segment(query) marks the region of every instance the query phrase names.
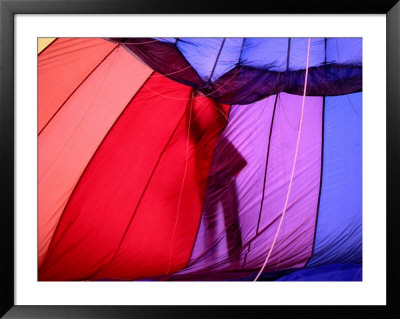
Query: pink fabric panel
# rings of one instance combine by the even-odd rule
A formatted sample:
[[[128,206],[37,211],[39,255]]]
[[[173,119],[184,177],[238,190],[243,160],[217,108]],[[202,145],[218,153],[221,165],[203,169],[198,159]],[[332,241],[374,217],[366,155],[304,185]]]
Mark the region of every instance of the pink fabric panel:
[[[120,47],[110,54],[106,59],[90,76],[71,97],[49,123],[39,136],[38,143],[39,150],[38,179],[39,205],[38,221],[39,233],[38,237],[39,265],[41,265],[56,225],[67,201],[78,179],[100,143],[112,125],[125,107],[150,75],[152,70],[140,62],[124,49]]]
[[[95,38],[60,38],[51,43],[38,57],[38,100],[39,104],[38,117],[38,131],[39,133],[62,105],[74,91],[84,80],[117,45],[103,39]]]

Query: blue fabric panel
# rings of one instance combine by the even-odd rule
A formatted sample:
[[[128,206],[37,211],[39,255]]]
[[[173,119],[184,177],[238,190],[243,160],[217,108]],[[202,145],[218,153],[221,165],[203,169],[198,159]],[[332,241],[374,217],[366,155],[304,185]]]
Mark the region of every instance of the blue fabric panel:
[[[325,98],[324,133],[323,156],[323,169],[321,193],[313,255],[309,262],[308,267],[332,263],[361,263],[362,259],[362,92],[352,94]]]
[[[219,77],[233,68],[238,64],[243,41],[243,38],[226,38],[224,44],[217,62],[216,67],[212,76],[212,81],[216,80]]]
[[[308,38],[292,38],[290,47],[289,68],[291,70],[298,70],[306,68],[307,56],[308,42]],[[325,42],[324,38],[311,38],[310,51],[309,68],[320,64],[324,62],[325,58]]]
[[[288,42],[288,38],[246,38],[245,41],[241,56],[241,64],[258,68],[265,68],[272,71],[285,71],[286,69],[287,56]]]
[[[362,38],[329,38],[327,41],[327,62],[333,63],[350,64],[362,65]]]
[[[180,38],[178,42],[177,41],[177,46],[182,53],[203,80],[206,81],[210,78],[210,75],[215,64],[217,59],[218,53],[220,49],[222,44],[223,38]]]
[[[175,43],[177,38],[153,38],[156,39],[162,42]]]
[[[320,266],[315,268],[303,269],[295,271],[276,280],[279,281],[362,281],[362,264],[331,264],[329,265]]]

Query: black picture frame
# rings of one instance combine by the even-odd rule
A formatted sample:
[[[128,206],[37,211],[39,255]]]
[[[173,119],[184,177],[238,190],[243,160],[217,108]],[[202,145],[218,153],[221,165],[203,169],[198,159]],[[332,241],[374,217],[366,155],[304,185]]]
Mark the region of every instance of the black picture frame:
[[[330,316],[337,318],[350,318],[368,316],[375,318],[400,318],[398,285],[399,279],[396,266],[400,255],[397,245],[399,241],[398,220],[397,185],[399,178],[398,168],[400,143],[400,80],[400,4],[399,0],[350,0],[264,1],[260,3],[250,0],[239,2],[218,1],[150,0],[24,0],[0,0],[1,47],[0,52],[1,66],[0,75],[0,182],[2,186],[0,216],[1,255],[0,294],[0,314],[6,318],[166,318],[243,317],[254,316],[256,311],[267,316],[293,316],[297,317]],[[385,14],[387,23],[386,35],[387,47],[387,99],[386,112],[387,138],[386,142],[387,154],[387,199],[386,203],[387,231],[387,306],[381,306],[23,306],[14,304],[14,113],[14,14],[45,14],[53,14],[147,14],[229,14],[233,13],[258,14],[311,14]]]

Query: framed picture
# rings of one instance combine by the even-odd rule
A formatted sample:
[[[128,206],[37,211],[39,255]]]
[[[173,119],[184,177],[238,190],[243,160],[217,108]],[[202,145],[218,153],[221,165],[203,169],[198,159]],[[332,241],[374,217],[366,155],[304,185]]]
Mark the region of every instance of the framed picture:
[[[1,1],[1,141],[3,242],[1,314],[6,318],[67,317],[126,318],[230,316],[254,312],[307,316],[328,311],[344,317],[375,313],[388,318],[400,313],[396,303],[395,252],[395,182],[397,178],[399,118],[399,3],[391,0],[380,4],[370,1],[303,3],[292,1],[262,6],[249,3],[247,8],[236,4],[227,8],[216,2],[196,7],[180,1],[169,2],[83,1],[15,1]]]

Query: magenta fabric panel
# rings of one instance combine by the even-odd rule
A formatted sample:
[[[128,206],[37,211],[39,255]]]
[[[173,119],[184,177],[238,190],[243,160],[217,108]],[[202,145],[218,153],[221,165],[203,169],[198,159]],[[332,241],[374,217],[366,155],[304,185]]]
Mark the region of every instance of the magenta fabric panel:
[[[276,243],[265,270],[273,270],[289,268],[303,267],[311,256],[318,202],[321,171],[322,121],[323,97],[306,97],[304,111],[303,124],[299,146],[296,166],[287,209]],[[295,155],[302,101],[302,96],[279,94],[275,117],[275,121],[271,141],[269,164],[267,168],[266,190],[258,235],[256,234],[247,258],[247,268],[257,268],[261,267],[270,249],[274,237],[277,231],[287,194]]]
[[[259,271],[270,249],[280,221],[286,198],[295,154],[302,100],[302,96],[280,93],[277,98],[273,96],[252,104],[232,106],[227,127],[218,140],[210,172],[200,228],[188,267],[175,275],[176,279],[188,277],[195,273],[201,274],[201,278],[207,280],[212,279],[206,275],[211,269],[215,272],[238,272]],[[303,267],[311,256],[314,234],[320,184],[322,133],[322,97],[306,97],[302,129],[295,172],[287,210],[273,250],[264,271],[272,271],[288,268]]]

